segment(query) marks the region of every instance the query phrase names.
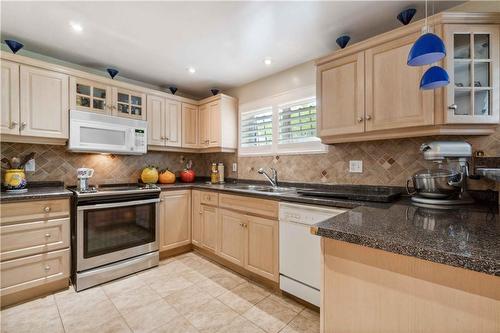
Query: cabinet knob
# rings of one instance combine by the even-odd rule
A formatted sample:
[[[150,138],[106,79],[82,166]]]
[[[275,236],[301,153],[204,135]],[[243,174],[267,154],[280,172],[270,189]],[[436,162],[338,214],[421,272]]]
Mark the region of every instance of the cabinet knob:
[[[25,122],[21,122],[21,126],[20,129],[22,130],[26,127],[27,123]]]
[[[448,109],[456,111],[458,108],[457,104],[452,104],[448,106]]]
[[[50,213],[51,209],[49,206],[45,206],[47,207],[44,207],[44,212],[48,213],[49,211]]]
[[[166,138],[164,139],[168,141],[170,139],[168,137],[164,137]]]
[[[18,122],[14,121],[13,120],[10,124],[9,129],[12,129],[18,125]]]
[[[372,119],[371,115],[367,115],[366,118],[366,120],[371,120]]]
[[[364,118],[360,116],[357,118],[357,120],[360,124],[362,122]]]
[[[45,271],[49,271],[51,269],[49,265],[46,265],[44,268]]]
[[[45,234],[46,239],[47,238],[50,238],[52,236],[50,235],[52,234],[49,233]]]

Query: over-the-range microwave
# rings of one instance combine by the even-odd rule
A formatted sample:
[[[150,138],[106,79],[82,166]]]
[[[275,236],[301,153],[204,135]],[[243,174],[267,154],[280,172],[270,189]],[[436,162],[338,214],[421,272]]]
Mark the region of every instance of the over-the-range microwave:
[[[147,153],[147,122],[142,120],[129,119],[121,117],[97,114],[92,112],[88,112],[75,110],[70,110],[70,130],[68,146],[69,151],[81,152],[119,154],[136,155]]]

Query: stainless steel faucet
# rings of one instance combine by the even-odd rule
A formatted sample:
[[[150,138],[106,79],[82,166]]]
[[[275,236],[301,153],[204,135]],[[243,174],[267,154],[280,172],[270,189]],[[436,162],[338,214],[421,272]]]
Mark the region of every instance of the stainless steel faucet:
[[[278,187],[278,181],[277,170],[273,168],[270,168],[271,172],[272,172],[272,176],[270,176],[265,172],[263,168],[258,169],[258,173],[263,175],[266,177],[273,187]]]

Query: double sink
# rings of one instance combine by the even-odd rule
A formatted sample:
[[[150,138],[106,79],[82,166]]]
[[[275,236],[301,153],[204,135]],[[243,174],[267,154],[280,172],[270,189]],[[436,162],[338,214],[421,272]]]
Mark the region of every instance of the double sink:
[[[235,184],[233,185],[225,185],[226,188],[230,189],[246,191],[254,192],[267,193],[273,193],[278,195],[280,194],[291,193],[295,193],[296,189],[292,187],[277,187],[260,185],[240,184]]]

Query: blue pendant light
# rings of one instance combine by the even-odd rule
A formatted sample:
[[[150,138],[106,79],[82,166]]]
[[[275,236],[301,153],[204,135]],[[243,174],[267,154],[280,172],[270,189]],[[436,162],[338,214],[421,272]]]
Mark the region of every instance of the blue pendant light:
[[[420,84],[420,90],[430,90],[438,88],[445,86],[449,84],[449,76],[447,72],[442,68],[438,66],[432,66],[424,73],[421,79]]]
[[[429,65],[436,62],[440,60],[446,56],[446,51],[444,43],[440,37],[428,31],[427,14],[427,0],[425,2],[425,23],[424,30],[426,33],[420,36],[414,44],[411,49],[408,55],[407,62],[408,66],[418,66]]]
[[[408,56],[407,63],[410,66],[418,66],[427,65],[431,64],[440,60],[446,56],[446,51],[444,43],[440,37],[432,33],[427,33],[419,37],[419,38],[414,44],[411,49]]]

